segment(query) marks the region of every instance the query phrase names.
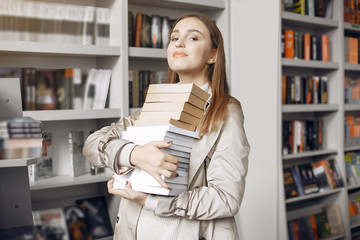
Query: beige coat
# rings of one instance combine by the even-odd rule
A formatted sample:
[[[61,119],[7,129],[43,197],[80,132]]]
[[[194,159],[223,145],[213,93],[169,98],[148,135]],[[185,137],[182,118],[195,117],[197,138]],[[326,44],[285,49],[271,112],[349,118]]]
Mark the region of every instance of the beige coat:
[[[244,118],[240,106],[232,103],[228,107],[229,116],[218,130],[205,135],[194,143],[190,160],[188,190],[175,197],[169,197],[149,195],[147,200],[153,205],[155,214],[159,216],[181,216],[181,232],[185,239],[209,239],[223,240],[238,239],[238,235],[234,217],[239,210],[243,196],[248,165],[248,156],[250,149],[243,126]],[[91,135],[86,141],[83,152],[88,159],[98,167],[108,167],[117,173],[127,172],[130,168],[119,166],[118,161],[121,150],[128,142],[120,139],[121,132],[128,126],[132,125],[134,120],[138,117],[139,111],[134,115],[123,119],[119,122],[103,128]],[[137,223],[142,206],[123,198],[120,204],[114,239],[121,239],[130,240],[136,238]]]

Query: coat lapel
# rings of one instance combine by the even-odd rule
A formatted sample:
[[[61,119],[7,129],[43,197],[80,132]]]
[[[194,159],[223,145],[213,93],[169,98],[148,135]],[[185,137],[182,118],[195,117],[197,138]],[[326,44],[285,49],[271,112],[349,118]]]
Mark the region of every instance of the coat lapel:
[[[215,143],[219,135],[222,128],[222,126],[220,126],[217,130],[212,132],[213,133],[203,135],[202,138],[194,142],[193,147],[191,153],[190,162],[189,173],[188,186],[190,186],[196,173],[201,166],[206,157]]]

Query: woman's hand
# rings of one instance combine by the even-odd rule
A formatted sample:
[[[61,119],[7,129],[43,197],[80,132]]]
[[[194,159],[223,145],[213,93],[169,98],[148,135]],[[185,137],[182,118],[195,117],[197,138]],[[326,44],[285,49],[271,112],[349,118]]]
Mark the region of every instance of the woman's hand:
[[[171,146],[172,142],[162,141],[153,141],[141,146],[136,146],[133,150],[130,157],[130,163],[135,166],[142,169],[152,175],[162,187],[170,189],[172,188],[161,178],[161,174],[167,178],[172,178],[177,176],[176,169],[177,171],[178,165],[177,167],[178,160],[177,158],[160,150],[161,148],[165,148]]]
[[[132,188],[130,183],[128,182],[123,190],[113,188],[113,184],[115,179],[112,179],[107,182],[107,184],[108,192],[111,194],[117,195],[129,200],[131,200],[143,206],[144,206],[147,198],[148,194],[140,192],[134,191]]]

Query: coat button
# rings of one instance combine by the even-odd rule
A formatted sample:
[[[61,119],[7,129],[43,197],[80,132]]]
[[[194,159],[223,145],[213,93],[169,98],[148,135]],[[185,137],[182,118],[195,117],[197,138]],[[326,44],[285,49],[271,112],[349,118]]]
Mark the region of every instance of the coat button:
[[[116,222],[117,224],[119,221],[119,217],[117,215]]]

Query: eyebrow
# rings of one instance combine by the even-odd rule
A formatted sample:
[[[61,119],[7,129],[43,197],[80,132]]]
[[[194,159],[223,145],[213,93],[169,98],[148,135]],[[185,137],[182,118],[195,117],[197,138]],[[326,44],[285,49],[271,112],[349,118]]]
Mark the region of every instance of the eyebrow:
[[[198,30],[194,29],[189,29],[185,32],[189,33],[192,32],[196,32],[202,35],[203,37],[204,35],[204,34]],[[172,33],[179,33],[179,30],[175,29],[175,31],[174,29]]]

